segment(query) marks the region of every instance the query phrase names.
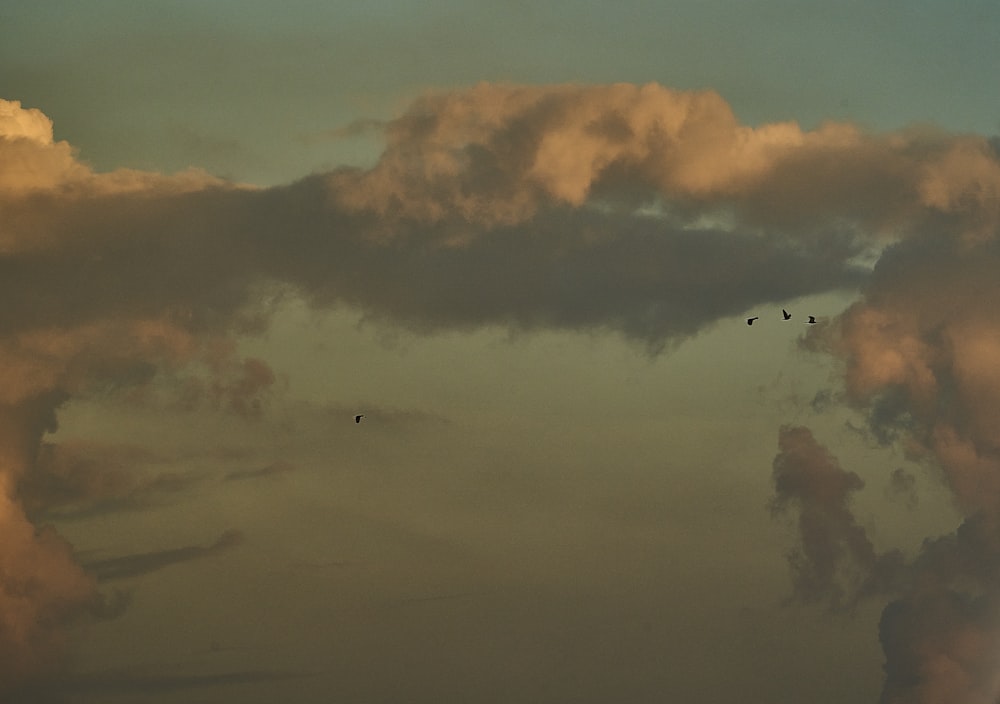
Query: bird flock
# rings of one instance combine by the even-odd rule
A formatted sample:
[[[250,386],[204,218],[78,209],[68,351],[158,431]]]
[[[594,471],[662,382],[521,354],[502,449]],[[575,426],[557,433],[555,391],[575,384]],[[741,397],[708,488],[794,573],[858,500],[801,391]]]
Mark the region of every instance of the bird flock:
[[[783,309],[782,310],[783,321],[788,321],[793,317],[787,310]],[[814,315],[810,315],[806,317],[808,318],[805,324],[816,324],[817,322]],[[753,317],[747,318],[747,325],[752,326],[755,321],[759,320],[759,316],[755,316]]]

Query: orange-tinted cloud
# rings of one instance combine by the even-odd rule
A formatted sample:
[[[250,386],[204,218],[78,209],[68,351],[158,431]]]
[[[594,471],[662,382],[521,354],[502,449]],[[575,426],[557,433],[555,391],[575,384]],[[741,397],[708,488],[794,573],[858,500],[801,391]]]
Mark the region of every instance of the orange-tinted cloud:
[[[996,701],[1000,688],[997,654],[1000,644],[1000,406],[1000,312],[993,302],[1000,299],[1000,239],[995,215],[998,201],[994,181],[997,155],[959,144],[927,172],[935,174],[921,197],[931,200],[940,213],[883,254],[860,300],[831,325],[813,331],[806,345],[835,355],[843,363],[845,398],[866,415],[874,436],[887,443],[897,442],[911,457],[940,473],[965,517],[954,533],[926,537],[919,554],[909,565],[897,564],[893,600],[882,614],[881,639],[886,658],[886,679],[882,701],[893,704]]]
[[[20,507],[10,497],[0,495],[0,693],[60,666],[67,636],[66,626],[97,609],[99,598],[94,579],[83,570],[73,557],[71,547],[50,528],[39,529],[28,521]]]
[[[172,176],[124,169],[100,174],[77,160],[69,143],[55,141],[48,118],[13,101],[0,102],[0,345],[0,477],[11,527],[0,554],[10,576],[53,575],[31,605],[1,604],[0,617],[18,625],[0,632],[0,653],[15,652],[25,637],[39,645],[33,663],[57,654],[58,628],[96,598],[93,583],[55,539],[35,537],[16,498],[19,480],[37,468],[38,450],[62,400],[104,389],[143,389],[159,376],[193,374],[189,396],[246,416],[255,414],[276,380],[265,361],[238,359],[233,339],[266,327],[271,300],[289,290],[317,305],[350,304],[377,318],[425,331],[495,325],[526,329],[614,330],[657,351],[752,307],[864,283],[869,273],[852,262],[869,247],[898,242],[881,259],[862,302],[815,342],[846,360],[848,394],[857,404],[880,404],[879,422],[913,429],[909,439],[940,459],[969,514],[999,504],[993,356],[997,325],[980,301],[996,299],[997,153],[990,140],[917,129],[876,136],[844,123],[803,131],[796,123],[742,126],[723,99],[713,92],[677,92],[655,85],[481,86],[425,96],[384,127],[386,150],[372,170],[340,169],[278,188],[256,189],[227,183],[195,170]],[[829,545],[847,545],[859,564],[870,561],[843,511],[816,524]],[[826,563],[819,551],[809,558],[823,575]],[[23,662],[23,673],[38,673],[41,666]],[[819,505],[802,493],[795,501]]]
[[[61,664],[66,638],[65,626],[98,609],[101,600],[94,579],[83,570],[73,557],[71,547],[49,527],[38,528],[28,520],[17,498],[17,479],[32,470],[42,434],[54,426],[54,406],[59,399],[41,397],[16,405],[0,405],[0,694]]]
[[[420,99],[386,128],[386,149],[377,165],[369,171],[345,170],[329,176],[333,199],[343,207],[395,220],[429,222],[456,219],[485,228],[526,222],[548,206],[579,207],[590,201],[629,206],[661,200],[689,213],[733,209],[740,220],[756,226],[816,229],[832,222],[852,223],[888,237],[934,213],[965,213],[984,222],[997,223],[996,197],[1000,172],[990,141],[972,136],[957,137],[928,130],[911,129],[884,135],[870,135],[849,124],[828,123],[808,132],[792,122],[749,126],[739,124],[728,104],[713,91],[679,92],[654,84],[527,86],[481,84],[464,91],[431,94]]]

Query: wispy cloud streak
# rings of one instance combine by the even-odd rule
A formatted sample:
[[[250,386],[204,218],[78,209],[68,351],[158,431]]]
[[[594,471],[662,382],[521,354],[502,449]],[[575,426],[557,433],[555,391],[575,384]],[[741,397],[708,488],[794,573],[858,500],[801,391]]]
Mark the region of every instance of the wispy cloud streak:
[[[244,539],[242,533],[236,530],[228,530],[209,546],[189,546],[128,555],[83,563],[83,568],[100,582],[129,578],[146,574],[177,564],[204,558],[225,552],[241,544]]]

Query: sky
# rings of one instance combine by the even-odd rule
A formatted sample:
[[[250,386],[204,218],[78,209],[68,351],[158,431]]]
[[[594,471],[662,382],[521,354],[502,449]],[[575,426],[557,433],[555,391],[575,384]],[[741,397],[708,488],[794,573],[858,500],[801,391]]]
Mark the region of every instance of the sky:
[[[18,704],[336,702],[373,704],[561,702],[996,704],[1000,693],[1000,316],[1000,114],[993,85],[1000,70],[1000,7],[992,2],[553,2],[262,2],[48,2],[0,6],[0,435],[0,699]]]

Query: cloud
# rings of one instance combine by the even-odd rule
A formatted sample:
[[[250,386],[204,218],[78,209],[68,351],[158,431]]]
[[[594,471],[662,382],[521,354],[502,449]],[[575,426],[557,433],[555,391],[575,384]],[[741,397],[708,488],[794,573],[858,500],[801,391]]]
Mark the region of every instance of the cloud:
[[[997,299],[1000,289],[995,273],[1000,262],[1000,243],[995,239],[972,246],[947,234],[929,232],[897,244],[882,256],[863,298],[846,311],[835,324],[815,332],[806,345],[841,357],[846,363],[844,383],[849,401],[868,412],[870,427],[887,439],[901,438],[911,455],[936,459],[962,508],[969,514],[1000,509],[1000,381],[995,361],[1000,353],[1000,312],[983,302]]]
[[[993,703],[1000,692],[1000,593],[1000,537],[996,515],[978,514],[965,520],[954,533],[925,539],[917,555],[908,561],[897,548],[877,553],[867,533],[850,511],[849,497],[864,486],[857,474],[843,470],[827,450],[818,444],[806,427],[784,427],[779,434],[780,451],[774,462],[775,495],[773,509],[798,512],[798,547],[789,554],[796,598],[807,603],[826,602],[832,609],[851,608],[864,599],[890,597],[880,621],[880,639],[885,656],[885,679],[881,700],[886,704],[944,704],[951,701]],[[892,472],[892,481],[910,489],[906,474]]]
[[[175,192],[196,190],[222,182],[199,170],[194,170],[168,177],[129,169],[120,169],[110,173],[98,174],[76,159],[75,152],[67,141],[54,141],[52,121],[37,109],[26,109],[17,101],[0,99],[0,202],[3,206],[4,215],[18,217],[18,210],[6,211],[12,199],[28,197],[44,192],[57,190],[64,196],[73,194],[91,196],[107,193],[135,192],[153,188]]]
[[[886,656],[886,682],[880,701],[886,704],[945,704],[952,701],[973,704],[992,704],[1000,691],[1000,676],[998,672],[1000,644],[1000,612],[994,595],[976,597],[952,592],[936,592],[890,603],[881,617],[879,637]]]
[[[993,511],[999,502],[995,353],[1000,343],[992,313],[977,303],[996,299],[997,157],[993,141],[917,129],[875,136],[850,125],[829,123],[809,132],[790,122],[746,127],[714,91],[678,92],[653,84],[527,86],[483,84],[462,90],[428,94],[383,126],[384,154],[370,170],[344,168],[267,190],[229,183],[197,170],[169,175],[124,169],[99,174],[78,160],[70,143],[54,140],[49,118],[14,101],[0,101],[0,405],[0,484],[6,530],[0,551],[8,601],[0,602],[0,639],[9,679],[39,675],[57,659],[62,625],[82,616],[98,596],[94,580],[51,531],[36,534],[16,488],[35,486],[44,435],[54,429],[56,411],[66,399],[111,392],[148,403],[157,387],[176,385],[180,406],[206,404],[253,419],[279,380],[264,360],[239,359],[235,339],[265,329],[275,301],[297,294],[316,306],[353,305],[369,317],[423,331],[499,326],[515,329],[609,330],[658,352],[750,307],[866,284],[870,272],[854,263],[871,250],[891,245],[878,264],[863,301],[811,342],[847,360],[847,396],[859,406],[886,399],[879,416],[941,462],[966,511]],[[224,548],[209,545],[89,564],[102,580],[126,576]],[[831,545],[844,545],[859,565],[869,559],[842,511],[817,518]],[[797,493],[793,501],[819,512],[823,497]],[[79,469],[77,492],[102,492]],[[829,562],[817,551],[808,564],[826,576]],[[25,597],[24,579],[45,584]]]
[[[106,581],[131,578],[153,572],[175,564],[208,557],[222,553],[242,544],[244,537],[240,531],[231,529],[226,531],[213,543],[207,546],[189,546],[128,555],[89,562],[84,564],[84,568],[99,581]]]
[[[835,458],[817,442],[808,428],[785,426],[779,432],[779,453],[774,460],[773,477],[775,492],[771,507],[774,514],[797,512],[799,545],[788,557],[794,576],[794,596],[806,602],[827,602],[832,609],[851,607],[873,587],[873,578],[886,575],[886,568],[899,560],[899,554],[878,555],[864,527],[857,522],[850,508],[851,495],[864,487],[864,483],[856,473],[843,470]]]
[[[38,109],[24,109],[19,101],[0,100],[0,189],[0,193],[21,193],[35,189],[53,187],[67,180],[83,177],[87,172],[86,168],[76,162],[69,144],[65,142],[54,142],[52,121]]]
[[[250,469],[238,470],[227,473],[223,478],[227,481],[253,479],[284,474],[294,470],[295,466],[287,462],[278,461],[256,469]]]
[[[808,132],[791,122],[749,126],[739,124],[728,104],[714,91],[680,92],[654,84],[523,86],[483,83],[467,90],[427,94],[386,127],[386,148],[377,165],[368,171],[344,170],[329,176],[337,202],[346,208],[391,218],[433,222],[456,218],[485,228],[528,221],[544,208],[561,205],[578,207],[592,201],[633,205],[661,199],[682,212],[697,214],[727,209],[745,224],[810,231],[836,221],[857,224],[872,233],[890,236],[934,213],[966,213],[980,220],[996,222],[997,211],[991,197],[1000,182],[995,153],[988,140],[913,128],[885,135],[869,135],[851,124],[830,122]]]
[[[805,346],[834,355],[843,362],[845,399],[865,415],[870,433],[885,444],[897,444],[909,457],[941,475],[964,519],[952,534],[925,537],[921,550],[904,571],[902,586],[883,613],[880,637],[886,657],[886,679],[882,701],[893,704],[995,701],[1000,689],[996,674],[1000,669],[1000,621],[996,618],[1000,597],[1000,379],[996,362],[1000,355],[1000,314],[990,302],[1000,297],[996,274],[1000,259],[995,213],[998,201],[995,182],[996,153],[961,146],[956,146],[934,170],[923,195],[941,209],[939,217],[885,251],[860,299],[830,325],[810,332]],[[892,472],[889,484],[912,492],[912,476]]]
[[[38,529],[27,520],[19,506],[5,495],[0,500],[0,695],[6,690],[61,666],[67,635],[65,627],[99,610],[100,600],[93,578],[84,572],[73,558],[71,546],[50,528]]]
[[[152,475],[143,475],[142,468],[161,460],[150,451],[133,445],[112,445],[83,440],[73,440],[60,443],[42,443],[33,470],[22,476],[17,487],[18,499],[29,517],[34,521],[58,519],[77,519],[118,511],[136,510],[159,504],[189,490],[201,480],[197,475],[163,472]]]
[[[71,546],[50,527],[37,527],[29,521],[17,499],[15,489],[18,478],[31,471],[43,433],[55,427],[54,408],[59,404],[60,396],[50,394],[13,406],[0,404],[0,693],[61,666],[67,635],[66,626],[101,611],[102,601],[93,578],[84,571],[74,559]]]
[[[38,109],[24,109],[19,101],[11,101],[3,100],[0,104],[0,135],[9,140],[24,139],[42,145],[49,145],[53,143],[53,126],[51,120]]]

